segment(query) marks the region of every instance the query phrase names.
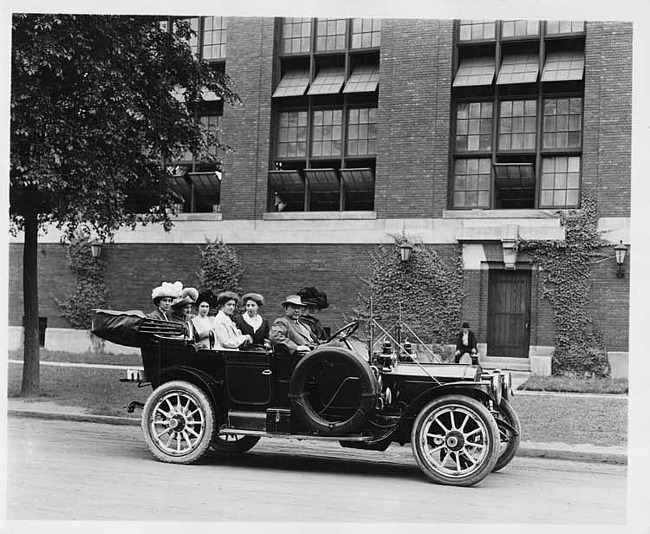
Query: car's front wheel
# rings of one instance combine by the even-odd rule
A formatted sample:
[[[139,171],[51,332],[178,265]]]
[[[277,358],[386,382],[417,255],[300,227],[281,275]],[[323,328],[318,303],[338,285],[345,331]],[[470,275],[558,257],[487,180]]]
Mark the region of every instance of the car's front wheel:
[[[483,480],[493,469],[499,455],[499,430],[493,417],[487,408],[473,398],[460,395],[448,395],[434,400],[425,406],[417,416],[412,429],[411,438],[413,453],[420,468],[429,478],[438,483],[459,486],[472,486]]]
[[[142,416],[142,428],[145,441],[155,457],[164,462],[180,464],[189,464],[195,462],[206,453],[213,439],[216,427],[214,406],[205,392],[194,384],[184,381],[171,381],[161,385],[150,395],[145,404]]]

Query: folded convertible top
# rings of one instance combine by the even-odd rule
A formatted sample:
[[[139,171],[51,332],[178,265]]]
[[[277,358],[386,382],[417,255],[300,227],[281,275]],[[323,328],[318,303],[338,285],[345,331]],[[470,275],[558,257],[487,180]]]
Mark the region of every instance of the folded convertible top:
[[[141,311],[137,310],[122,311],[94,309],[92,316],[92,325],[91,332],[99,337],[120,345],[135,347],[142,347],[153,335],[164,336],[183,336],[184,330],[183,324],[164,321],[150,318]]]

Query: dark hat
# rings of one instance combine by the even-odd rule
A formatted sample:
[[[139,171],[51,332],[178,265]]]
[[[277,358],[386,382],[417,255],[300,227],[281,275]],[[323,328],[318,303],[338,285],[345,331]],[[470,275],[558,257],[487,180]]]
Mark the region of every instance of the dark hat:
[[[470,326],[468,322],[463,322],[461,327],[464,328],[470,328]]]
[[[216,302],[217,307],[221,307],[227,302],[231,300],[239,301],[239,296],[235,292],[229,291],[226,291],[219,293],[217,297]]]
[[[291,304],[295,306],[305,306],[305,303],[303,303],[299,295],[290,295],[280,304],[283,306],[287,306],[285,305]]]
[[[211,308],[216,307],[216,297],[212,291],[204,291],[199,294],[195,304],[199,305],[203,302],[207,302]]]
[[[263,296],[262,295],[258,293],[251,292],[246,294],[242,296],[242,302],[245,304],[248,300],[252,300],[259,306],[263,306],[265,301]]]
[[[317,307],[319,309],[326,309],[329,305],[326,293],[312,286],[307,286],[300,289],[297,293],[305,304],[311,306]]]

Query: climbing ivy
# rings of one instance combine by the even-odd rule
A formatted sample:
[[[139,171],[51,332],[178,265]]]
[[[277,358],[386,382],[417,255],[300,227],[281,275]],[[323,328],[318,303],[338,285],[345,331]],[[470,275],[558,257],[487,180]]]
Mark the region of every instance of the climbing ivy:
[[[410,241],[413,245],[411,257],[407,263],[403,263],[400,258],[399,245],[408,240],[405,235],[394,236],[395,244],[380,244],[371,254],[371,278],[367,282],[367,289],[359,293],[356,313],[359,318],[366,319],[370,317],[371,298],[373,317],[382,324],[389,325],[401,318],[421,338],[424,343],[445,345],[452,339],[460,321],[463,296],[463,276],[461,250],[459,246],[455,246],[449,258],[445,260],[433,247]]]
[[[582,199],[582,208],[559,212],[560,222],[565,230],[565,240],[521,240],[518,244],[518,251],[530,254],[533,261],[539,265],[542,279],[541,296],[550,303],[554,311],[555,337],[555,350],[552,361],[552,375],[608,377],[610,373],[610,367],[602,334],[595,325],[587,310],[591,300],[592,278],[592,264],[607,257],[603,250],[611,245],[601,238],[601,234],[597,229],[598,219],[596,201],[587,196]]]
[[[104,263],[101,259],[92,257],[90,241],[88,235],[80,234],[73,238],[67,247],[68,264],[75,277],[75,291],[71,294],[67,294],[63,300],[55,299],[62,312],[63,317],[76,329],[91,329],[91,309],[96,308],[105,308],[108,300],[108,291],[104,282]]]
[[[204,292],[210,292],[216,295],[224,290],[233,291],[239,294],[241,291],[240,281],[243,274],[243,267],[234,248],[220,240],[208,243],[205,247],[199,249],[201,256],[200,266],[197,275],[199,279],[199,291]]]

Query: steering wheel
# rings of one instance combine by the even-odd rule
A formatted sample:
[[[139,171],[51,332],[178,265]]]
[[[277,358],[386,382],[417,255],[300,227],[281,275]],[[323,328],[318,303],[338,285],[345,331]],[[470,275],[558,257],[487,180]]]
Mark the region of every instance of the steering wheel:
[[[346,343],[349,347],[347,340],[359,327],[359,321],[354,321],[344,326],[331,335],[326,341],[326,344],[333,340],[336,339]]]

